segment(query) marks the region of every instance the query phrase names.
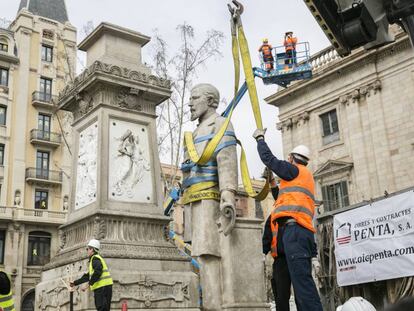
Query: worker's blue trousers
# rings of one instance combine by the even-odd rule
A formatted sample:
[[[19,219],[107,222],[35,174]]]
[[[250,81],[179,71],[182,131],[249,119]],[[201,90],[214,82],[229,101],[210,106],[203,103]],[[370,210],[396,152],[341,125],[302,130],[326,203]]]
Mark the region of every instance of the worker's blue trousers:
[[[279,227],[277,240],[278,240],[277,250],[278,252],[278,257],[276,260],[280,257],[287,260],[281,260],[280,263],[286,263],[294,291],[298,311],[323,311],[318,292],[314,281],[312,277],[312,269],[311,258],[316,256],[316,246],[313,232],[295,223],[290,223]],[[278,276],[275,274],[276,282],[278,281]],[[285,284],[284,286],[290,286],[290,284]],[[278,306],[276,305],[277,311]]]

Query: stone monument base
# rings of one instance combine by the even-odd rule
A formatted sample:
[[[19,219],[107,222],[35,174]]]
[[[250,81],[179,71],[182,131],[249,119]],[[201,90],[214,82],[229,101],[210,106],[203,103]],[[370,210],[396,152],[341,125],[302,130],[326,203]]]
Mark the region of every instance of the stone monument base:
[[[129,310],[199,310],[198,277],[192,270],[189,260],[181,255],[175,246],[168,242],[163,236],[163,226],[168,223],[169,219],[165,217],[154,218],[124,217],[116,217],[102,214],[98,217],[70,224],[68,233],[63,227],[65,239],[70,245],[76,240],[83,241],[73,246],[64,247],[43,270],[41,282],[36,286],[36,310],[46,311],[57,310],[69,310],[69,292],[65,285],[88,271],[89,264],[85,248],[90,224],[102,224],[111,222],[111,234],[106,234],[108,238],[101,239],[101,253],[107,264],[114,282],[111,308],[120,311],[123,300],[127,302]],[[88,288],[84,293],[81,289],[86,283],[77,287],[74,293],[74,310],[96,310],[93,295]],[[123,237],[124,242],[111,240],[111,236]]]
[[[223,300],[222,311],[237,311],[260,311],[269,310],[270,306],[266,301],[265,276],[264,272],[265,268],[264,256],[261,249],[262,233],[262,219],[257,219],[237,218],[235,227],[229,236],[221,238],[222,262],[223,296]]]

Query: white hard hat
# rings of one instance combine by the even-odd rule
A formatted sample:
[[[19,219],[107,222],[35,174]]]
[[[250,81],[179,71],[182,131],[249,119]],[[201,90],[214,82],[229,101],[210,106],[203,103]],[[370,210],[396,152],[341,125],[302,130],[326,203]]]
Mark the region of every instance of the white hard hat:
[[[88,247],[91,247],[97,250],[101,249],[100,248],[100,243],[99,241],[95,239],[91,239],[88,244]]]
[[[304,145],[297,145],[291,152],[291,154],[297,154],[307,159],[308,161],[310,158],[310,152],[309,148]]]
[[[376,311],[375,307],[369,302],[365,299],[361,297],[352,297],[347,301],[346,301],[344,305],[340,306],[335,310],[337,311]]]

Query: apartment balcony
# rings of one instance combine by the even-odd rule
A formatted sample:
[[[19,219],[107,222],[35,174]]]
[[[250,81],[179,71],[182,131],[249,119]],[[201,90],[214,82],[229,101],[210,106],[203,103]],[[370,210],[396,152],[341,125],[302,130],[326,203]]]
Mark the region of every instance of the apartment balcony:
[[[32,129],[30,133],[30,141],[33,145],[37,145],[50,147],[55,148],[59,147],[61,145],[62,139],[61,134],[52,132],[35,129]]]
[[[63,211],[55,211],[44,209],[33,209],[19,208],[15,208],[15,212],[14,219],[21,221],[37,223],[52,224],[57,224],[59,225],[65,223],[66,219],[67,212]],[[1,218],[1,213],[0,216]]]
[[[31,184],[36,184],[44,186],[61,186],[62,182],[62,171],[57,171],[49,170],[34,168],[27,168],[26,171],[26,181]]]
[[[47,93],[36,91],[35,90],[32,94],[32,105],[38,108],[43,108],[50,109],[54,108],[57,101],[57,97]]]

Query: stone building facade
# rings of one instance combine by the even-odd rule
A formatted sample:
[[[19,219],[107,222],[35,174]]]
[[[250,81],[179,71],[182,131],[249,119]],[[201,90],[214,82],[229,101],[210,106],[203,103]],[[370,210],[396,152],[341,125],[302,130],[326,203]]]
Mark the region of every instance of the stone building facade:
[[[34,288],[39,279],[42,268],[58,250],[58,227],[65,222],[69,196],[70,164],[70,153],[68,149],[71,139],[70,134],[71,114],[63,111],[56,112],[56,96],[74,74],[76,49],[76,30],[68,21],[66,9],[64,1],[30,1],[22,0],[16,18],[7,29],[0,28],[0,198],[0,268],[8,272],[13,278],[16,310],[33,310],[34,298]]]
[[[286,154],[296,145],[302,143],[308,145],[311,150],[310,168],[314,173],[317,184],[318,198],[325,198],[320,213],[381,196],[385,191],[389,193],[413,186],[414,171],[405,164],[414,155],[414,123],[410,116],[414,111],[412,100],[414,93],[414,72],[413,53],[407,36],[399,32],[396,42],[370,52],[359,50],[342,59],[330,47],[313,56],[314,76],[311,80],[301,81],[267,98],[266,102],[279,108],[279,121],[277,128],[282,131],[283,147]]]
[[[279,122],[276,128],[282,132],[283,148],[286,155],[295,145],[304,144],[311,149],[310,169],[314,172],[318,200],[322,200],[323,204],[318,207],[319,234],[321,263],[324,270],[321,276],[321,292],[324,297],[326,310],[331,310],[347,297],[360,294],[370,299],[379,307],[390,297],[387,293],[394,282],[381,282],[346,288],[337,288],[335,276],[335,263],[332,259],[333,253],[328,249],[333,247],[332,236],[325,236],[332,233],[332,217],[337,212],[406,188],[414,186],[414,171],[410,165],[414,155],[414,122],[412,118],[414,111],[414,54],[408,38],[400,29],[394,28],[396,39],[394,43],[370,51],[358,50],[341,59],[331,46],[315,55],[310,60],[314,69],[312,79],[297,82],[266,98],[266,102],[279,108]]]

